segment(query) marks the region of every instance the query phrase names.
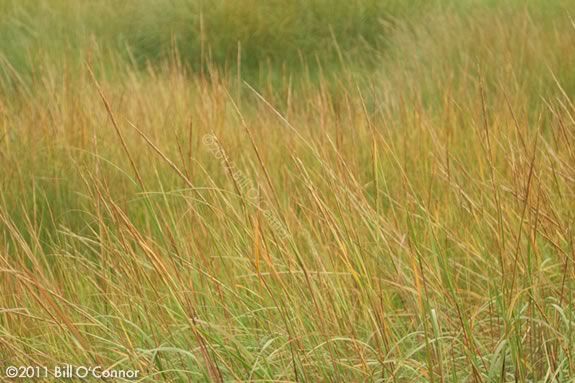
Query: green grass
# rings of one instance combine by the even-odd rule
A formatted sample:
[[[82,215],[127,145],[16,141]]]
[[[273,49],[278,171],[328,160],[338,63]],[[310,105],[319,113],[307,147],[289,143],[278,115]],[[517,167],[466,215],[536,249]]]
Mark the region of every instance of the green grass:
[[[199,0],[125,1],[101,0],[85,4],[67,0],[51,1],[18,1],[6,0],[1,3],[0,30],[4,36],[0,47],[5,59],[21,73],[31,74],[37,70],[37,62],[30,60],[31,56],[42,62],[49,61],[61,65],[82,66],[85,59],[95,51],[114,52],[113,60],[120,59],[142,68],[151,63],[155,65],[173,57],[176,51],[179,59],[196,72],[205,72],[212,66],[238,73],[255,80],[263,73],[271,72],[272,76],[310,69],[315,73],[322,67],[341,67],[344,59],[352,61],[360,68],[366,65],[374,65],[374,52],[384,48],[386,40],[394,25],[402,22],[405,17],[413,17],[428,8],[420,0],[382,2],[373,0],[335,1],[318,0],[304,1],[203,1]]]
[[[57,366],[67,364],[140,370],[142,381],[185,382],[189,381],[568,382],[574,380],[574,253],[575,107],[573,103],[575,50],[571,1],[536,2],[450,1],[424,2],[326,1],[292,2],[100,1],[87,3],[64,1],[0,1],[0,181],[0,377],[8,365]]]

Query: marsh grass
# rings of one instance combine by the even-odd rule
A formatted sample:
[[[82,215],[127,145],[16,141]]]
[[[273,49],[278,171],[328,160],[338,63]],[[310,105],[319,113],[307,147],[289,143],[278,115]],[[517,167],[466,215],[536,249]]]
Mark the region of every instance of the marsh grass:
[[[467,5],[434,7],[415,22],[393,27],[386,36],[385,49],[373,53],[376,64],[363,72],[344,59],[339,69],[324,68],[314,77],[292,67],[298,85],[275,64],[270,68],[279,81],[264,76],[252,83],[211,54],[202,73],[185,56],[197,54],[197,48],[178,44],[166,58],[151,59],[143,68],[106,44],[103,35],[96,38],[89,56],[68,58],[48,49],[41,67],[33,60],[7,69],[0,106],[0,360],[13,365],[98,365],[140,369],[144,381],[413,381],[452,382],[571,381],[574,372],[573,239],[575,161],[574,106],[572,100],[574,51],[572,22],[556,2],[554,12],[532,5],[502,6],[471,2]],[[281,29],[283,25],[256,4],[229,28]],[[258,189],[256,200],[247,196],[230,170],[230,163]],[[267,60],[257,46],[269,44],[256,39],[245,45],[255,68]],[[217,159],[201,139],[206,135],[215,136],[227,159]],[[280,234],[265,214],[278,218],[288,235]],[[227,48],[230,39],[224,32],[213,35]],[[273,41],[268,50],[281,56],[280,42]],[[285,34],[296,47],[305,46],[296,35]],[[69,15],[93,12],[79,4]],[[66,8],[44,3],[53,13]],[[31,77],[15,76],[32,67]],[[19,57],[6,50],[2,54],[10,60]],[[66,44],[61,36],[53,44]]]

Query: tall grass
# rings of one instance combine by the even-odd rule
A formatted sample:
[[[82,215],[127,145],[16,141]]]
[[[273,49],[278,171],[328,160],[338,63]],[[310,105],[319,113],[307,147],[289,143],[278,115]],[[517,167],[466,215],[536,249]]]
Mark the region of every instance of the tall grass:
[[[196,28],[184,21],[194,12],[190,2],[175,2],[157,11],[182,19],[180,35],[141,28],[141,39],[157,40],[151,48],[131,42],[126,50],[106,44],[106,39],[121,34],[100,19],[101,33],[59,50],[50,45],[26,58],[14,45],[21,40],[39,44],[41,37],[8,41],[3,52],[5,77],[0,98],[0,364],[52,366],[66,364],[140,369],[142,381],[199,381],[566,382],[574,379],[573,239],[575,160],[575,108],[573,104],[574,29],[564,3],[552,3],[552,11],[536,4],[436,4],[382,32],[361,16],[362,7],[379,6],[377,2],[312,2],[304,4],[288,3],[286,16],[269,4],[219,2],[204,11],[215,43],[202,68],[197,66],[197,40],[184,38]],[[68,8],[48,1],[42,6],[56,14],[53,27],[64,28],[64,12],[86,29],[104,9],[112,18],[124,14],[109,1]],[[335,47],[343,52],[338,68],[321,66],[314,76],[293,65],[285,75],[280,61],[301,49],[305,59]],[[241,59],[259,79],[244,81],[226,61],[237,54],[237,36],[244,36]],[[371,64],[359,71],[353,61],[365,33]],[[327,18],[335,35],[305,36]],[[140,52],[149,59],[146,66],[126,57]],[[20,35],[15,26],[3,19],[2,28]],[[70,40],[58,35],[50,44],[67,45]],[[329,15],[314,19],[314,7]]]

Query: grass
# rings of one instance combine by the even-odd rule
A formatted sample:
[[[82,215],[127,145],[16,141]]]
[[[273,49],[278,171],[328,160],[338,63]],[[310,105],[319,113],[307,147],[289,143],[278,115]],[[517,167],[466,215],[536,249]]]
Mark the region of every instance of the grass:
[[[574,381],[574,184],[575,176],[574,35],[570,1],[507,3],[483,1],[417,3],[361,1],[343,2],[215,2],[212,6],[192,1],[150,3],[62,2],[1,2],[1,38],[0,149],[0,372],[10,365],[58,366],[66,364],[140,370],[141,381],[196,381],[565,382]],[[206,27],[205,46],[198,36],[198,13]]]
[[[248,77],[255,82],[261,74],[278,75],[280,67],[285,72],[293,69],[310,70],[316,75],[320,67],[340,67],[343,54],[352,57],[358,69],[373,64],[373,51],[382,48],[393,25],[400,22],[407,13],[419,14],[427,8],[421,0],[379,2],[374,0],[340,0],[278,1],[260,2],[252,0],[230,1],[177,0],[116,2],[112,0],[101,0],[87,4],[65,0],[47,1],[43,0],[23,1],[5,0],[0,18],[0,29],[5,37],[1,42],[5,61],[18,68],[21,75],[30,76],[37,70],[38,61],[50,61],[82,71],[85,58],[95,50],[113,51],[111,61],[123,60],[143,68],[150,63],[157,64],[171,58],[176,49],[179,55],[178,59],[197,72],[203,72],[214,65]],[[51,56],[50,51],[59,53]]]

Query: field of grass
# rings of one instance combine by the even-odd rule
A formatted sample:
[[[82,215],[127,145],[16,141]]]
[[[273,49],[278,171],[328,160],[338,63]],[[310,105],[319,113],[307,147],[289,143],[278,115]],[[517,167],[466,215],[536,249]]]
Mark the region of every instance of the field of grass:
[[[0,381],[31,381],[6,378],[8,366],[81,366],[140,371],[136,382],[575,382],[575,42],[575,1],[416,0],[402,1],[352,0],[126,0],[0,0]]]

